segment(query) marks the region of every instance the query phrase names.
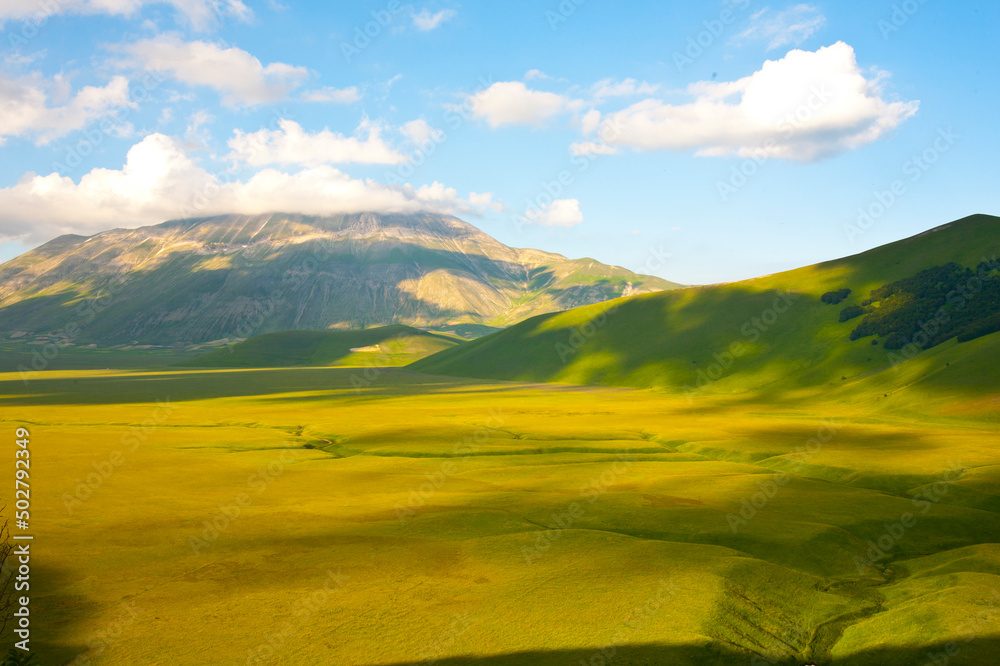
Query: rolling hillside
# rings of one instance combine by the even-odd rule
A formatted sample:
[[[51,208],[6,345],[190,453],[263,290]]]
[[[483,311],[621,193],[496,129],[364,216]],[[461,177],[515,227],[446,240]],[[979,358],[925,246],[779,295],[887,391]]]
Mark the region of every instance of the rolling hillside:
[[[107,231],[91,237],[63,236],[0,266],[0,335],[23,340],[54,340],[59,345],[144,343],[162,345],[248,338],[258,334],[291,329],[358,329],[393,324],[451,328],[455,325],[502,327],[540,313],[608,300],[626,293],[644,293],[677,287],[674,283],[585,259],[574,260],[537,250],[510,248],[457,218],[433,214],[384,215],[362,214],[321,217],[294,215],[225,216],[172,221],[141,229]]]
[[[403,365],[437,352],[460,344],[461,338],[426,332],[402,324],[355,331],[284,331],[260,335],[234,345],[218,349],[180,364],[192,367],[229,367],[233,368],[323,366],[392,366]]]
[[[995,267],[1000,251],[1000,218],[979,214],[858,255],[751,280],[626,298],[554,314],[537,316],[505,330],[416,362],[411,368],[422,372],[458,376],[657,388],[698,394],[706,390],[760,393],[849,382],[895,368],[912,356],[927,359],[945,354],[961,357],[970,355],[958,384],[994,382],[999,373],[995,354],[1000,336],[995,334],[959,344],[954,337],[933,348],[886,349],[886,338],[868,336],[852,341],[851,333],[861,320],[839,321],[843,309],[864,303],[874,289],[917,275],[920,271],[952,262],[974,270],[984,264]],[[945,308],[953,317],[963,308],[986,306],[983,286],[978,277],[961,284],[962,304],[956,295]],[[837,304],[823,302],[824,294],[850,288],[850,294]],[[983,276],[992,290],[997,270]]]

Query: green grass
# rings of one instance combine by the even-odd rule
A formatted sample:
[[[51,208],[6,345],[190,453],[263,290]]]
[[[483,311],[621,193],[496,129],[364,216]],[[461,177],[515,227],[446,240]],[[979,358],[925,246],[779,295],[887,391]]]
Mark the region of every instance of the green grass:
[[[281,368],[186,367],[115,370],[49,369],[26,381],[17,373],[0,374],[0,421],[31,428],[34,548],[32,602],[36,647],[46,663],[137,664],[273,663],[378,666],[413,664],[512,666],[561,663],[922,666],[946,652],[950,664],[992,664],[1000,647],[1000,334],[943,343],[895,366],[883,348],[846,339],[853,326],[836,315],[876,287],[950,259],[969,266],[1000,249],[997,218],[979,217],[862,255],[751,281],[630,298],[534,319],[469,343],[427,333],[373,341],[373,331],[266,335],[201,359]],[[452,347],[405,367],[293,367],[360,363],[351,348],[395,339]],[[788,291],[798,296],[753,342],[741,329]],[[719,379],[686,391],[714,362],[726,366]],[[838,306],[822,304],[821,294],[844,287],[854,292]],[[403,346],[388,357],[428,352]],[[724,364],[734,341],[746,347]]]
[[[392,325],[361,330],[325,331],[291,330],[260,335],[234,345],[212,351],[198,357],[185,361],[182,365],[194,367],[282,367],[305,366],[389,366],[404,365],[436,352],[453,347],[465,340],[455,335],[425,332],[405,325]]]
[[[830,385],[891,370],[893,358],[880,346],[872,346],[870,338],[851,342],[848,335],[858,322],[838,322],[840,309],[864,300],[872,289],[911,275],[925,268],[953,261],[974,268],[983,260],[1000,256],[1000,218],[974,215],[944,228],[847,258],[743,282],[684,289],[626,298],[554,314],[537,316],[502,331],[421,360],[412,366],[415,371],[456,376],[655,388],[679,392],[711,382],[713,391],[751,394]],[[822,294],[844,287],[854,290],[843,303],[835,306],[821,303]],[[995,354],[973,372],[995,379],[1000,373]]]
[[[94,664],[243,664],[270,640],[281,647],[268,663],[407,664],[438,656],[438,663],[499,665],[587,662],[598,651],[614,645],[616,664],[747,664],[757,652],[777,663],[920,665],[927,652],[958,640],[963,664],[988,663],[997,647],[995,624],[969,625],[968,618],[985,616],[1000,585],[1000,467],[997,463],[996,385],[971,399],[941,379],[919,381],[918,361],[912,361],[885,388],[899,409],[840,393],[806,397],[791,390],[784,399],[705,393],[696,403],[661,392],[447,379],[391,368],[359,387],[359,368],[217,369],[46,372],[25,385],[15,373],[0,376],[0,420],[32,429],[33,526],[38,554],[32,598],[36,648],[47,664],[65,663],[83,653]],[[918,518],[872,568],[859,573],[854,560],[908,511]],[[791,476],[735,533],[730,518],[781,470]],[[913,504],[913,495],[933,488],[957,461],[962,471],[930,505]],[[348,576],[337,590],[322,592],[330,570]],[[795,453],[816,436],[826,440],[805,458]],[[992,353],[987,337],[969,344]],[[216,519],[219,534],[204,531]]]

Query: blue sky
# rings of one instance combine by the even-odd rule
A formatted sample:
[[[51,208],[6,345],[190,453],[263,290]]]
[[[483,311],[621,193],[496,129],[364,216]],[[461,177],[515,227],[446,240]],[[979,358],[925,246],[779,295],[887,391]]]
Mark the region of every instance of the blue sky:
[[[64,233],[91,234],[114,227],[137,227],[179,217],[229,212],[441,211],[458,215],[507,244],[583,256],[690,284],[742,279],[858,252],[973,213],[1000,213],[997,173],[1000,50],[994,38],[1000,19],[1000,4],[989,2],[670,2],[613,3],[600,0],[405,3],[392,0],[335,4],[289,0],[5,0],[0,10],[0,261]]]

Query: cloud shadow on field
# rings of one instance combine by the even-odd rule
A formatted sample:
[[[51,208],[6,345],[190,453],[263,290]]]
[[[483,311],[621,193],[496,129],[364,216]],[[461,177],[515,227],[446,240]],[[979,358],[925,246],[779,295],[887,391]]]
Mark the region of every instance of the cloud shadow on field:
[[[949,653],[954,663],[983,664],[995,662],[988,656],[1000,654],[1000,639],[991,637],[967,642],[932,644],[924,646],[865,651],[842,658],[813,657],[809,662],[800,657],[784,659],[766,655],[757,655],[751,651],[720,644],[675,646],[650,644],[618,646],[614,648],[613,659],[608,659],[596,648],[545,651],[541,650],[482,657],[468,655],[438,658],[432,662],[440,666],[533,666],[589,664],[606,664],[616,666],[743,666],[752,663],[760,663],[772,666],[800,666],[805,663],[821,666],[919,666],[933,662],[932,655],[943,663]],[[414,663],[433,663],[417,660],[379,666],[410,666]]]
[[[485,379],[460,378],[422,374],[398,368],[381,368],[367,386],[357,387],[351,378],[365,379],[365,367],[319,368],[315,367],[211,370],[192,370],[161,367],[147,372],[139,370],[106,375],[88,376],[84,374],[62,378],[48,377],[43,373],[35,373],[25,383],[16,372],[8,379],[0,380],[0,406],[35,405],[103,405],[149,403],[169,399],[170,403],[237,397],[261,398],[282,401],[363,400],[384,397],[426,395],[468,394],[478,392],[502,394],[533,390],[564,392],[625,391],[629,390],[567,385],[534,385]],[[283,393],[314,393],[314,395],[281,397]]]

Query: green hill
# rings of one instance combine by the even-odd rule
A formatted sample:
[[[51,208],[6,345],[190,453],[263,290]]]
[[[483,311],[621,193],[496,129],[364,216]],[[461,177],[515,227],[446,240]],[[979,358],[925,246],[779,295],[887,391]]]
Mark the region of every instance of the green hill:
[[[426,332],[402,324],[361,330],[327,331],[290,330],[260,335],[231,346],[218,349],[181,364],[196,367],[244,367],[347,366],[399,366],[455,346],[461,342],[460,338],[443,334]]]
[[[686,392],[765,393],[863,380],[895,368],[910,358],[968,358],[961,382],[994,381],[1000,372],[996,356],[1000,335],[988,335],[997,306],[989,292],[995,288],[1000,247],[1000,218],[978,214],[854,256],[750,280],[629,297],[558,313],[537,316],[507,329],[416,362],[411,369],[434,374],[533,381],[647,387]],[[850,338],[863,319],[839,321],[845,308],[864,306],[884,316],[891,299],[871,300],[902,285],[922,285],[927,280],[917,274],[953,262],[973,273],[950,272],[962,277],[942,308],[929,311],[956,322],[976,309],[973,323],[980,327],[960,340],[982,334],[980,339],[959,343],[955,337],[928,343],[905,327],[922,323],[932,328],[935,322],[914,319],[924,311],[910,303],[897,324],[906,345],[896,335],[887,349],[888,335]]]

